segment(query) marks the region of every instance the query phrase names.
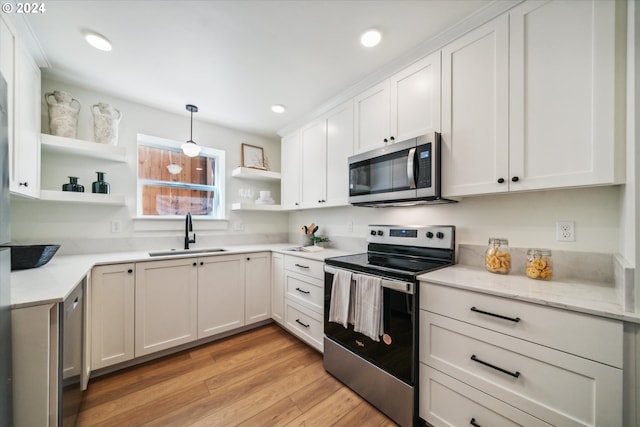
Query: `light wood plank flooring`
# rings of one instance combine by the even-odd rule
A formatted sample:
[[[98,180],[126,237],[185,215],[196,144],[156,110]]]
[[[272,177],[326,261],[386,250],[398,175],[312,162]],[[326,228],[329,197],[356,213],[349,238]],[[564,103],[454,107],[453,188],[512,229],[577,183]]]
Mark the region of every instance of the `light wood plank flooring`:
[[[78,426],[358,426],[396,426],[392,421],[326,372],[322,366],[322,355],[301,342],[275,324],[270,324],[263,327],[91,380],[85,394],[81,413],[78,418]]]

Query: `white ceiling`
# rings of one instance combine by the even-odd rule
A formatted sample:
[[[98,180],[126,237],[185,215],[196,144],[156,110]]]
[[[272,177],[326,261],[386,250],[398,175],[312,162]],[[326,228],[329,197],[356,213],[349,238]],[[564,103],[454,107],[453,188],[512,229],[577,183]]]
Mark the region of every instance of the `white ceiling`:
[[[60,1],[48,0],[45,14],[26,16],[27,22],[40,45],[50,69],[44,72],[56,78],[70,81],[140,103],[187,115],[185,104],[191,103],[200,107],[193,119],[207,121],[253,133],[275,136],[276,131],[303,116],[388,63],[487,5],[491,0],[359,0],[353,1],[331,0],[314,1],[310,0],[120,1]],[[113,43],[113,51],[106,53],[93,49],[83,39],[83,30],[93,30],[106,36]],[[372,26],[382,31],[384,38],[378,47],[366,49],[359,44],[359,34]],[[281,115],[272,114],[270,106],[277,103],[286,105],[287,111]]]

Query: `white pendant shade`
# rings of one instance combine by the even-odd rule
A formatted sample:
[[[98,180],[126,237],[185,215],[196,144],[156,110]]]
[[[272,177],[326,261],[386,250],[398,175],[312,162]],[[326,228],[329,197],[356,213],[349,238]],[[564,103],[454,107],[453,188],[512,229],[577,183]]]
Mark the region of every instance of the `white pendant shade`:
[[[190,157],[194,157],[198,156],[201,150],[201,146],[200,148],[196,143],[192,141],[189,141],[181,145],[181,148],[184,154]]]

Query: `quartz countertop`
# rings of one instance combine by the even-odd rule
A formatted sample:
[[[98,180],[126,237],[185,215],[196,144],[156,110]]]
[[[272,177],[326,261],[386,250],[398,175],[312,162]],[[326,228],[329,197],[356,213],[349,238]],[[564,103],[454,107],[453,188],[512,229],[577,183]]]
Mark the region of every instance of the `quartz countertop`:
[[[37,305],[58,303],[64,301],[76,286],[80,282],[88,275],[94,266],[121,263],[154,261],[181,258],[219,256],[268,251],[322,261],[327,258],[349,254],[349,252],[332,249],[326,249],[316,252],[294,251],[299,245],[287,243],[233,246],[221,246],[225,251],[206,253],[184,253],[150,257],[149,251],[101,253],[80,255],[54,256],[50,262],[41,267],[32,269],[11,272],[11,308],[20,308]],[[200,250],[204,248],[194,247],[193,250]]]
[[[546,281],[530,279],[524,275],[510,274],[506,275],[490,273],[485,268],[466,265],[456,265],[420,275],[418,279],[422,281],[464,289],[554,307],[621,320],[640,324],[640,313],[624,311],[621,296],[613,283],[606,283],[590,282],[582,280],[554,280]]]

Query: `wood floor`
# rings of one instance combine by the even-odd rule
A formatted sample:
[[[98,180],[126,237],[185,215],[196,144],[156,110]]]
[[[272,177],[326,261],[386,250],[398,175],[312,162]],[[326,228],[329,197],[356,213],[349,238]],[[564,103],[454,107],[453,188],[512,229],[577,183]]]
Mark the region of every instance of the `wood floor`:
[[[273,323],[260,328],[115,373],[92,379],[85,394],[81,413],[78,418],[77,426],[304,426],[396,426],[392,421],[326,372],[323,367],[321,355]]]

